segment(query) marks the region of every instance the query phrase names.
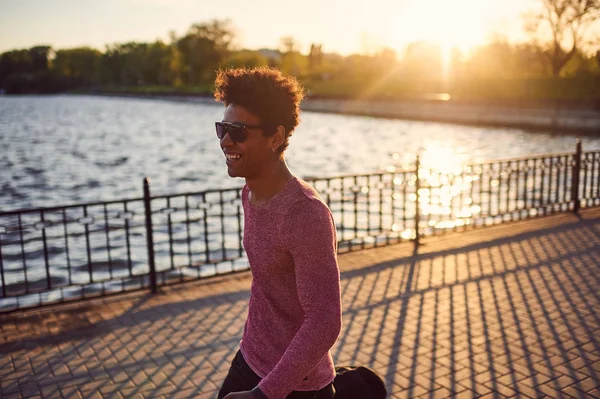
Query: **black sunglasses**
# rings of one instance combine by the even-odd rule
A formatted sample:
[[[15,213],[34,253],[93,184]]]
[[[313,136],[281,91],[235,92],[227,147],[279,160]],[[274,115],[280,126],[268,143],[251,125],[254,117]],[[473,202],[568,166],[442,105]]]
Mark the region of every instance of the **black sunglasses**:
[[[227,133],[231,139],[236,143],[240,143],[245,141],[248,135],[247,129],[258,128],[263,128],[263,125],[248,125],[239,123],[221,122],[215,122],[217,136],[221,141]]]

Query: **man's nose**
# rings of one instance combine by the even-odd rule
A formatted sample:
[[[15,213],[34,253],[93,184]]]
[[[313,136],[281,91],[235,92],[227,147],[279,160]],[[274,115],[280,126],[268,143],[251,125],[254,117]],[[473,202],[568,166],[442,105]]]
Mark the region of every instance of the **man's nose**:
[[[227,132],[220,141],[221,146],[224,147],[229,146],[234,144],[234,142],[231,138],[229,134],[229,132]]]

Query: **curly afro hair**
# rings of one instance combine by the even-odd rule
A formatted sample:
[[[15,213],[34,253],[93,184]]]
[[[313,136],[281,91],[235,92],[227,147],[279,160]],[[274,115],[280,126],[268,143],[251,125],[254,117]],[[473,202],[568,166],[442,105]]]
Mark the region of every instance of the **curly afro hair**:
[[[264,134],[269,137],[275,133],[277,126],[281,125],[285,128],[286,136],[284,143],[279,147],[279,154],[283,153],[289,144],[289,139],[300,120],[299,114],[300,110],[299,105],[304,96],[304,90],[300,83],[293,77],[283,75],[279,70],[263,67],[248,69],[239,68],[218,71],[216,79],[214,96],[217,101],[222,102],[226,105],[235,104],[243,107],[257,116],[266,127]]]

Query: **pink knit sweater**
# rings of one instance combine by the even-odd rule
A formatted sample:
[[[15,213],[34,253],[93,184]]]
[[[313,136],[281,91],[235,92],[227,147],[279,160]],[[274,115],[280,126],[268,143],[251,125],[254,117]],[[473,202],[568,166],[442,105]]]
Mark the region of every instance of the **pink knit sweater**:
[[[341,327],[340,278],[336,255],[337,244],[335,227],[331,212],[312,187],[305,182],[294,177],[278,192],[268,200],[258,205],[251,204],[248,199],[249,189],[246,185],[242,192],[245,223],[243,243],[248,257],[253,277],[248,313],[240,349],[248,364],[262,379],[258,387],[268,399],[283,399],[294,390],[301,391],[319,390],[332,382],[335,372],[330,350],[338,337]]]

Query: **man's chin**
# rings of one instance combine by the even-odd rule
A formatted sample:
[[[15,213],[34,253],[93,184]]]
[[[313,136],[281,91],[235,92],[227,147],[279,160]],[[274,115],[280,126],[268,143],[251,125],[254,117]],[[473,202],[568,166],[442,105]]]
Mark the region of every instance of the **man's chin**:
[[[231,168],[228,168],[228,175],[233,178],[244,177],[239,171],[232,170]]]

